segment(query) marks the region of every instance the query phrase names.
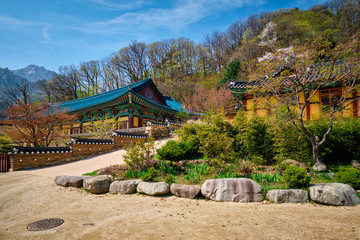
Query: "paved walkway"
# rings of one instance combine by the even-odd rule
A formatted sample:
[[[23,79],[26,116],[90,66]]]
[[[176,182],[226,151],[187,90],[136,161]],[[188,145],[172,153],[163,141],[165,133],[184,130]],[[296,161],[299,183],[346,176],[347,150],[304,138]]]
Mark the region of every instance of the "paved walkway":
[[[124,163],[123,157],[125,153],[125,150],[118,150],[113,152],[91,157],[81,160],[69,163],[53,166],[41,168],[19,171],[16,172],[21,172],[27,174],[42,176],[53,178],[59,175],[70,175],[79,176],[85,173],[88,173],[96,170],[102,168],[113,165],[122,164]],[[164,145],[169,139],[164,139],[155,143],[158,148]]]

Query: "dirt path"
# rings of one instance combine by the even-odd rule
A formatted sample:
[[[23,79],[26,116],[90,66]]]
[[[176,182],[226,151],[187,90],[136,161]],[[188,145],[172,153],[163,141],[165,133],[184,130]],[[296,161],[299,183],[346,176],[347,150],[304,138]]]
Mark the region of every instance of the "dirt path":
[[[12,172],[0,175],[0,239],[37,239],[124,239],[360,239],[360,205],[356,207],[334,207],[309,204],[273,204],[251,203],[246,204],[236,203],[224,203],[201,200],[192,200],[173,197],[151,197],[139,195],[92,195],[78,189],[58,187],[50,177],[26,174],[22,172]],[[64,224],[52,230],[36,232],[31,232],[26,229],[27,225],[35,221],[55,217],[65,219]]]
[[[111,165],[124,164],[123,157],[124,153],[125,155],[125,150],[119,150],[112,152],[108,153],[97,156],[91,157],[78,161],[50,167],[34,169],[29,170],[19,171],[25,174],[29,174],[41,176],[45,176],[53,178],[59,175],[66,175],[81,176],[82,174],[91,172],[98,169],[106,167]],[[156,142],[156,146],[159,147],[163,146],[169,139],[165,139]]]

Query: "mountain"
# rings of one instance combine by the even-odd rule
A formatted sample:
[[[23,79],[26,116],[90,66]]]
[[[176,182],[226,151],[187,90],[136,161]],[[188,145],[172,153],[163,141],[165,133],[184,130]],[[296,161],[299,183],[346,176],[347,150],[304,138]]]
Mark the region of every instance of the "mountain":
[[[14,74],[13,71],[12,71],[7,68],[0,68],[0,88],[2,91],[0,92],[3,92],[3,90],[8,88],[11,87],[15,87],[24,83],[27,83],[28,81],[27,79],[20,76]]]
[[[33,65],[33,64],[24,68],[16,70],[13,70],[12,72],[17,75],[27,79],[30,82],[35,82],[39,80],[40,79],[44,79],[49,80],[57,74],[53,71],[47,70],[45,67],[41,66]]]

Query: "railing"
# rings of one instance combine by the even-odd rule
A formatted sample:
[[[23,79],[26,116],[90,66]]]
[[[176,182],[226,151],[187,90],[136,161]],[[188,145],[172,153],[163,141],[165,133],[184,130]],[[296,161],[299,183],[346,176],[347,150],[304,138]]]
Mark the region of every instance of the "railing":
[[[0,172],[5,172],[9,171],[10,167],[10,155],[6,153],[0,153]]]

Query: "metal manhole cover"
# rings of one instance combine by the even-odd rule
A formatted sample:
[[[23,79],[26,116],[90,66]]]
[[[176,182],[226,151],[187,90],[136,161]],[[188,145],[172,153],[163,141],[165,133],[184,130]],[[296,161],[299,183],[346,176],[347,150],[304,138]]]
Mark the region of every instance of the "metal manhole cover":
[[[63,224],[64,222],[64,220],[59,218],[48,218],[50,219],[45,219],[34,222],[28,225],[27,228],[30,231],[42,231],[54,228],[59,226]]]

